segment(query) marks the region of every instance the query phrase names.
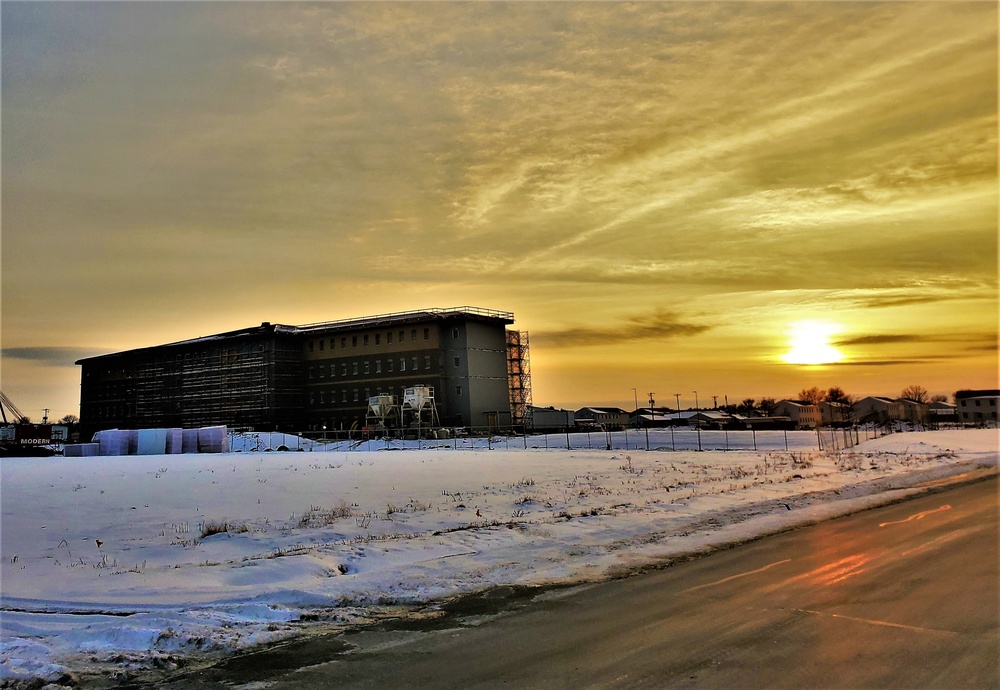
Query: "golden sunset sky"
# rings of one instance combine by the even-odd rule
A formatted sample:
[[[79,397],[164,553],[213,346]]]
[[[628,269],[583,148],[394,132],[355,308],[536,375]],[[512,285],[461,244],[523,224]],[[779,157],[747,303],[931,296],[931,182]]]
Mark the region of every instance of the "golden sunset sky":
[[[997,4],[993,2],[466,3],[2,3],[2,389],[33,419],[79,412],[79,358],[270,322],[300,324],[390,311],[471,305],[511,311],[530,334],[535,404],[633,406],[632,386],[666,404],[750,397],[789,397],[805,387],[838,385],[854,395],[894,395],[912,383],[949,396],[960,388],[997,388]],[[789,362],[795,337],[840,359],[812,366]]]

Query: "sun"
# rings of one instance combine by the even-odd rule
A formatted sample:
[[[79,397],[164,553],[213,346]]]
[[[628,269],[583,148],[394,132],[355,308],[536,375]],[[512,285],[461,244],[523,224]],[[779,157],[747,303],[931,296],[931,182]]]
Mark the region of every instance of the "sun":
[[[842,330],[839,325],[821,321],[809,320],[792,323],[790,328],[789,341],[790,350],[781,356],[782,361],[790,364],[813,365],[836,363],[844,360],[844,355],[830,343],[830,337]]]

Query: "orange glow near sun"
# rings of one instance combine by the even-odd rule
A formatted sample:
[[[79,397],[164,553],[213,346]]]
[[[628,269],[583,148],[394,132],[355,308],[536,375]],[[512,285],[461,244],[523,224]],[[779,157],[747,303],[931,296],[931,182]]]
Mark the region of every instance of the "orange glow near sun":
[[[790,364],[813,365],[836,363],[844,360],[844,355],[830,343],[830,337],[841,330],[840,326],[828,322],[816,321],[799,321],[791,325],[789,340],[790,350],[781,356],[782,361]]]

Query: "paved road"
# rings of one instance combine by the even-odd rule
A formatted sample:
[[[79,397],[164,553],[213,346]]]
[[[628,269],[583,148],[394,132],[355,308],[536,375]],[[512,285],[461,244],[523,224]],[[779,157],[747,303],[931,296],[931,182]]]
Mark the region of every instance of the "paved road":
[[[706,688],[1000,688],[1000,617],[998,589],[998,486],[995,474],[991,479],[762,540],[659,571],[618,581],[553,591],[505,615],[482,619],[453,615],[435,624],[389,628],[315,641],[296,647],[294,655],[273,652],[177,679],[177,686],[210,687],[259,679],[266,688]]]

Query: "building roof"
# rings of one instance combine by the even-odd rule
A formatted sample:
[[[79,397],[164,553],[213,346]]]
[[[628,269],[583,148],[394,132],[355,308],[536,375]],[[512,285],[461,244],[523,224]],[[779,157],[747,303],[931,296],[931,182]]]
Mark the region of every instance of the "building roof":
[[[625,410],[615,407],[591,407],[584,407],[577,410],[577,414],[593,413],[596,414],[609,414],[616,415],[625,413]]]
[[[372,327],[433,320],[440,320],[460,318],[465,320],[498,321],[507,324],[514,322],[513,312],[502,311],[466,306],[442,309],[437,307],[420,310],[397,312],[354,318],[350,318],[303,325],[296,327],[297,332],[304,333],[319,331],[323,332],[355,329],[365,327]]]
[[[74,363],[78,365],[102,359],[123,356],[127,356],[163,348],[177,347],[216,341],[230,340],[272,334],[286,334],[290,335],[296,332],[297,327],[267,322],[263,322],[260,326],[251,327],[169,343],[139,348],[83,358]]]
[[[76,365],[104,358],[136,354],[160,348],[184,346],[215,341],[258,336],[268,334],[281,334],[294,335],[314,333],[326,333],[368,327],[374,327],[432,320],[458,319],[473,320],[509,324],[514,322],[513,313],[467,306],[443,309],[437,308],[391,313],[296,326],[264,322],[259,326],[251,327],[164,344],[139,348],[85,358],[75,361]]]
[[[994,389],[986,389],[982,390],[962,390],[955,393],[956,400],[971,398],[1000,397],[1000,390]]]

